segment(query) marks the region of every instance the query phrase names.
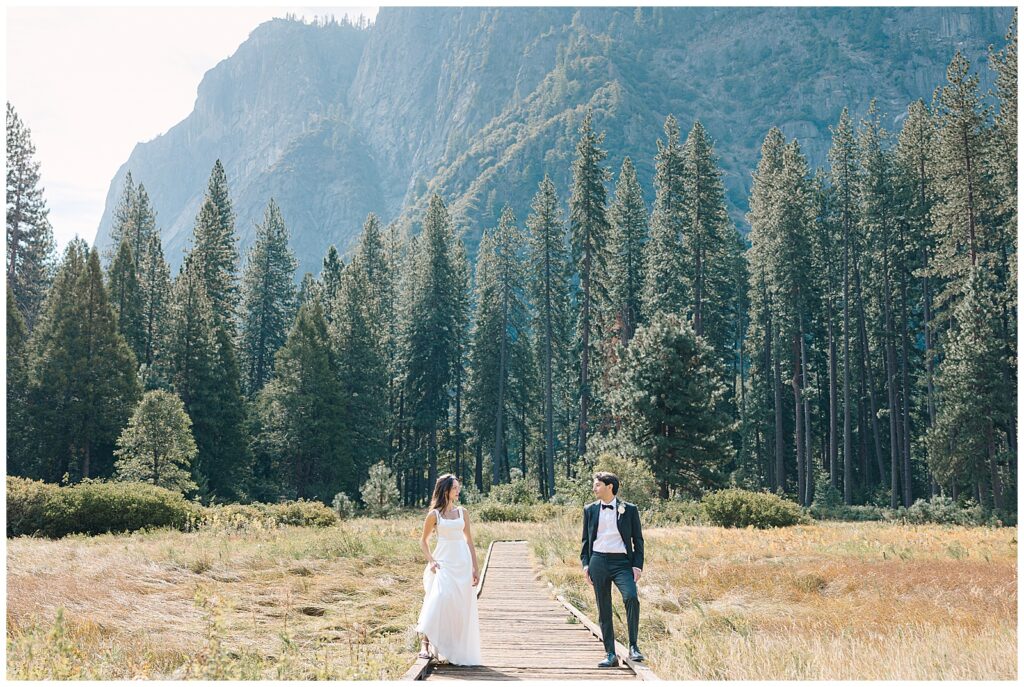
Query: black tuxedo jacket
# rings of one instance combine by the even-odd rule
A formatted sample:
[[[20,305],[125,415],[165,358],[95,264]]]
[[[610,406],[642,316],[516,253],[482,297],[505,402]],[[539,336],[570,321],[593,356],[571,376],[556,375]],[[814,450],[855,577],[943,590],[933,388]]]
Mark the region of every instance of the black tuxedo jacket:
[[[643,569],[644,559],[644,545],[638,509],[634,504],[619,500],[617,504],[625,507],[624,513],[619,514],[616,507],[617,526],[623,542],[632,567]],[[583,567],[588,567],[593,549],[593,544],[596,538],[600,513],[600,500],[584,507],[581,560]]]

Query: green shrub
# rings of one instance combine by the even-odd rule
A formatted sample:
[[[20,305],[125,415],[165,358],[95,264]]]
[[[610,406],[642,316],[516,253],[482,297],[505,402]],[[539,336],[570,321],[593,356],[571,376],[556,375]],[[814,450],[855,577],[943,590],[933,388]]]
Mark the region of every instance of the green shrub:
[[[332,503],[332,508],[340,520],[347,520],[353,518],[355,514],[355,504],[344,492],[340,492],[334,496]]]
[[[987,524],[989,519],[979,504],[972,504],[965,508],[958,506],[951,498],[944,496],[935,496],[929,499],[918,499],[908,508],[897,508],[893,519],[909,524],[941,524],[966,526]]]
[[[595,500],[592,491],[592,480],[589,475],[585,475],[585,480],[568,478],[561,472],[557,472],[555,480],[555,493],[550,503],[565,506],[581,507]]]
[[[537,488],[522,477],[521,472],[519,477],[507,483],[492,486],[488,496],[489,500],[508,505],[532,505],[538,502]]]
[[[620,479],[620,487],[617,495],[619,499],[633,503],[643,510],[651,507],[657,500],[658,487],[655,477],[647,464],[638,459],[615,453],[607,452],[598,455],[596,459],[593,472],[606,471],[614,474]],[[588,487],[593,484],[592,472],[586,479]]]
[[[48,512],[52,516],[62,498],[59,485],[16,477],[8,476],[6,485],[7,491],[7,537],[26,535],[44,534],[48,529]]]
[[[798,505],[773,494],[754,492],[737,489],[727,489],[706,494],[702,500],[703,507],[711,524],[727,527],[746,527],[765,528],[789,526],[805,522],[806,518]]]
[[[707,517],[701,502],[678,499],[658,499],[651,508],[641,512],[642,524],[649,527],[657,527],[677,525],[700,525],[706,523]]]
[[[846,506],[843,502],[843,496],[839,490],[832,485],[827,472],[823,471],[818,471],[815,479],[814,500],[808,511],[811,516],[818,520],[861,521],[877,521],[886,519],[892,514],[888,509],[874,504]]]
[[[266,510],[279,525],[287,525],[317,527],[325,527],[337,524],[339,518],[335,512],[320,501],[306,501],[301,500],[272,504],[266,504]]]
[[[368,477],[361,487],[360,494],[368,514],[373,517],[387,517],[395,513],[400,506],[400,496],[394,475],[384,462],[380,461],[369,469]]]
[[[528,506],[520,504],[508,504],[492,501],[485,501],[475,507],[474,514],[479,521],[486,522],[531,522],[535,520],[534,510]]]
[[[870,504],[846,506],[842,504],[832,508],[826,508],[815,502],[807,511],[815,520],[858,521],[879,521],[892,519],[893,512],[889,509]]]
[[[149,484],[134,482],[108,482],[88,480],[70,487],[64,487],[8,477],[8,536],[27,534],[58,538],[71,533],[95,534],[125,532],[154,527],[171,527],[183,530],[191,529],[201,517],[201,506],[187,500],[179,493]]]
[[[206,508],[204,515],[204,526],[211,527],[218,526],[239,529],[254,527],[271,528],[284,525],[315,527],[325,527],[337,524],[339,517],[336,512],[319,501],[300,500],[280,503],[231,504]]]

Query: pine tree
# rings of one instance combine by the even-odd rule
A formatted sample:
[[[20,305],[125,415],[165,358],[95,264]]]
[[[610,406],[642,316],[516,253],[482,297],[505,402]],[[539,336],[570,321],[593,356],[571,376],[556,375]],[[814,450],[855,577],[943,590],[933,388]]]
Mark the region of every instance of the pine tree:
[[[138,202],[137,197],[138,193],[132,175],[129,170],[125,176],[121,195],[113,213],[110,238],[111,242],[103,256],[105,262],[109,265],[113,260],[120,248],[120,244],[127,238],[131,241],[134,216]]]
[[[670,115],[666,120],[664,127],[666,143],[659,141],[654,181],[655,199],[652,217],[650,238],[645,247],[645,278],[643,290],[643,315],[648,321],[660,312],[682,313],[690,300],[684,276],[687,272],[682,243],[687,220],[685,181],[685,160],[678,125],[674,117]]]
[[[370,468],[367,479],[361,486],[360,495],[369,515],[373,517],[385,517],[389,515],[398,507],[400,496],[395,481],[395,476],[382,460]]]
[[[577,456],[581,458],[586,454],[589,428],[588,422],[592,397],[591,362],[595,341],[591,341],[594,325],[601,321],[598,305],[605,300],[605,285],[608,235],[610,231],[607,215],[605,182],[611,174],[601,164],[608,154],[600,146],[604,139],[604,134],[597,135],[592,128],[592,115],[588,111],[578,131],[578,140],[573,168],[573,183],[570,201],[570,223],[572,252],[579,278],[577,334],[580,354],[579,426]]]
[[[194,253],[189,253],[173,287],[168,340],[165,344],[167,375],[177,393],[182,399],[192,421],[193,431],[199,454],[193,465],[193,475],[203,496],[227,499],[243,497],[248,466],[244,433],[244,406],[241,394],[241,376],[228,333],[216,324],[210,300],[206,293],[199,265]]]
[[[737,251],[737,233],[727,213],[722,175],[712,141],[699,121],[691,129],[683,149],[686,196],[684,203],[688,216],[685,226],[684,244],[689,258],[688,279],[693,296],[692,313],[695,331],[708,340],[722,361],[723,369],[727,369],[734,356],[733,313],[735,295],[737,291],[736,269],[739,257]]]
[[[212,306],[216,325],[225,328],[233,337],[235,329],[235,320],[238,303],[238,277],[237,272],[239,260],[234,222],[234,213],[228,191],[226,176],[221,161],[217,160],[211,173],[206,194],[195,224],[192,251]]]
[[[528,327],[524,277],[521,265],[523,258],[523,239],[511,209],[506,206],[503,211],[493,240],[493,275],[480,275],[493,280],[493,284],[485,284],[479,299],[482,315],[485,309],[495,317],[494,335],[498,338],[494,343],[498,356],[495,376],[488,381],[498,387],[494,411],[496,415],[492,456],[492,484],[499,484],[508,480],[510,467],[507,455],[507,437],[512,393],[510,388],[512,380],[523,375],[527,362],[516,355],[516,348],[528,350]]]
[[[944,320],[955,307],[972,267],[993,261],[997,242],[994,200],[991,171],[985,158],[989,134],[986,124],[990,116],[990,108],[984,105],[978,92],[978,76],[970,74],[970,65],[958,50],[947,69],[947,84],[937,90],[936,121],[937,125],[936,168],[936,182],[937,199],[932,211],[936,251],[929,272],[943,281],[935,301],[938,319]]]
[[[319,281],[321,288],[322,303],[324,307],[324,312],[330,324],[332,314],[329,304],[335,301],[341,286],[345,265],[333,243],[328,249],[323,260],[321,273]]]
[[[338,383],[339,363],[331,345],[326,322],[320,304],[313,299],[301,307],[285,344],[277,353],[275,376],[264,388],[260,396],[281,414],[279,420],[280,443],[284,459],[284,468],[290,493],[299,498],[316,498],[326,501],[342,490],[352,494],[357,486],[350,455],[346,450],[344,404],[341,387]]]
[[[771,128],[761,147],[761,158],[754,173],[750,199],[750,210],[747,217],[750,224],[749,279],[750,320],[747,338],[751,343],[751,398],[744,421],[754,426],[754,449],[759,477],[774,488],[785,488],[778,477],[784,472],[785,438],[780,363],[778,359],[777,326],[773,320],[774,307],[768,287],[767,269],[770,258],[771,237],[777,223],[785,141],[780,129]],[[774,446],[773,452],[769,453],[769,442]]]
[[[475,438],[476,454],[476,480],[478,489],[484,489],[483,458],[485,451],[493,460],[497,415],[495,410],[499,408],[499,380],[502,376],[500,347],[503,341],[500,318],[494,231],[484,231],[480,241],[475,269],[475,313],[472,328],[469,354],[470,372],[467,402],[472,432]],[[493,464],[486,485],[494,482],[494,473],[502,473],[500,461],[496,468]]]
[[[114,259],[111,263],[107,274],[108,286],[119,330],[138,360],[143,363],[146,359],[146,337],[144,317],[144,295],[136,269],[136,263],[128,239],[122,239]]]
[[[293,319],[295,295],[294,274],[297,262],[288,245],[289,233],[277,205],[272,198],[267,207],[263,223],[258,225],[255,242],[250,251],[242,283],[242,300],[241,355],[245,372],[245,392],[251,395],[259,391],[273,373],[274,355],[284,342]]]
[[[545,470],[548,480],[547,497],[554,495],[555,447],[557,441],[556,416],[563,417],[562,399],[558,389],[567,385],[570,362],[568,355],[570,344],[568,333],[570,328],[570,269],[568,252],[565,243],[565,230],[554,185],[546,174],[533,200],[531,213],[527,220],[528,234],[528,261],[531,278],[527,280],[531,290],[535,355],[539,368],[537,374],[543,385],[543,438],[545,457]],[[632,205],[626,205],[626,199],[633,197],[628,193],[623,193],[624,211],[618,218],[621,236],[638,225],[629,223],[634,217],[626,211],[634,209]]]
[[[316,300],[322,303],[322,286],[310,272],[306,272],[303,276],[298,289],[296,297],[296,312],[303,305],[313,300]]]
[[[154,370],[154,381],[167,382],[160,377],[159,369],[166,368],[161,359],[164,355],[163,346],[169,335],[167,330],[170,319],[171,287],[170,269],[164,258],[160,236],[156,233],[150,237],[139,277],[142,294],[142,311],[144,354],[138,361],[149,370]]]
[[[338,379],[343,405],[346,461],[350,463],[355,474],[355,484],[360,483],[372,465],[387,455],[386,433],[387,407],[387,368],[378,328],[372,318],[369,278],[365,262],[357,261],[344,272],[337,300],[333,305],[334,315],[328,328],[338,360]]]
[[[7,416],[7,473],[13,475],[28,476],[36,473],[37,466],[33,466],[34,457],[29,449],[31,433],[30,420],[28,409],[28,333],[27,326],[16,304],[11,284],[7,284],[7,368],[6,408]]]
[[[852,415],[850,391],[851,383],[850,377],[851,363],[850,351],[851,333],[850,315],[852,310],[850,282],[852,272],[851,255],[855,257],[859,248],[859,242],[856,232],[857,221],[856,210],[859,200],[859,185],[858,152],[852,124],[848,111],[844,107],[837,127],[833,131],[832,145],[829,153],[832,183],[835,189],[837,212],[841,229],[842,257],[842,334],[843,442],[843,482],[844,504],[851,505],[853,496]],[[837,454],[831,448],[829,467],[832,487],[838,487]]]
[[[429,203],[414,261],[407,325],[405,333],[406,387],[411,425],[414,432],[414,450],[426,451],[427,485],[433,485],[437,475],[437,433],[443,426],[448,407],[448,398],[457,347],[457,290],[456,277],[451,261],[451,244],[455,239],[448,210],[439,196],[435,194]]]
[[[34,159],[36,151],[29,131],[8,101],[6,118],[7,132],[6,220],[7,224],[7,280],[14,292],[15,301],[31,332],[34,326],[51,280],[55,251],[55,245],[39,173],[40,163]]]
[[[465,397],[468,380],[468,358],[472,301],[472,272],[464,242],[461,238],[451,244],[451,260],[453,268],[455,297],[454,301],[455,317],[455,353],[454,357],[452,406],[449,413],[453,427],[450,432],[452,445],[451,452],[454,458],[453,472],[461,479],[465,478],[464,451],[466,447],[466,438],[463,431],[465,420]]]
[[[184,493],[196,490],[196,485],[190,477],[191,463],[198,451],[191,433],[191,422],[180,398],[164,390],[155,390],[146,393],[135,409],[127,425],[118,438],[117,460],[115,464],[117,480],[145,482],[161,487]]]
[[[941,482],[948,484],[957,482],[982,483],[987,479],[993,506],[1003,508],[1003,477],[997,454],[999,435],[998,427],[1006,424],[1006,415],[1016,411],[1012,398],[1003,384],[1001,343],[998,336],[1000,311],[994,280],[983,266],[970,270],[963,295],[954,314],[954,328],[947,340],[945,357],[940,367],[936,384],[940,400],[936,424],[927,433],[928,460],[932,471]]]
[[[720,411],[720,400],[726,391],[715,353],[694,331],[690,323],[675,314],[660,314],[638,331],[622,359],[612,370],[616,382],[609,402],[626,438],[637,448],[659,482],[662,498],[668,497],[670,488],[683,490],[693,495],[723,483],[725,465],[730,457],[729,434],[733,429],[728,416]]]
[[[40,457],[44,476],[56,482],[67,472],[73,479],[109,475],[113,465],[112,456],[115,441],[140,395],[135,358],[117,329],[114,313],[109,302],[96,249],[89,251],[83,242],[73,241],[68,248],[31,344],[30,375],[30,409],[35,433],[41,442]]]
[[[615,191],[615,197],[610,213],[612,230],[610,239],[609,294],[612,306],[611,310],[617,322],[617,338],[627,346],[640,322],[643,282],[644,284],[643,255],[648,233],[647,211],[633,164],[628,155],[623,161]]]

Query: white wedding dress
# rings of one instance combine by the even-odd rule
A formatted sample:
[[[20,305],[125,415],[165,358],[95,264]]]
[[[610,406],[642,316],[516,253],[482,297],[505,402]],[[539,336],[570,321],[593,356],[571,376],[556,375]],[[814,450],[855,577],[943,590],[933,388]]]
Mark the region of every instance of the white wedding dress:
[[[460,506],[458,518],[446,519],[437,514],[437,543],[432,555],[440,566],[436,573],[426,566],[423,577],[425,595],[416,630],[428,637],[431,655],[455,665],[481,665],[480,635],[476,591],[472,583],[472,556],[464,536],[465,520]]]

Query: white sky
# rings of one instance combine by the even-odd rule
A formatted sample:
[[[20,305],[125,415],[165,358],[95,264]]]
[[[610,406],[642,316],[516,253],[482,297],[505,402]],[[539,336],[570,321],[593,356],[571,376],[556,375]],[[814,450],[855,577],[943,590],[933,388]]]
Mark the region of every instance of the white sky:
[[[8,7],[6,11],[6,97],[31,131],[59,252],[77,234],[92,243],[103,209],[107,189],[119,166],[126,161],[135,144],[161,135],[191,113],[203,74],[233,53],[255,27],[267,20],[291,12],[310,21],[315,16],[376,17],[377,7],[327,8],[278,5],[262,7],[64,7],[56,8]]]

